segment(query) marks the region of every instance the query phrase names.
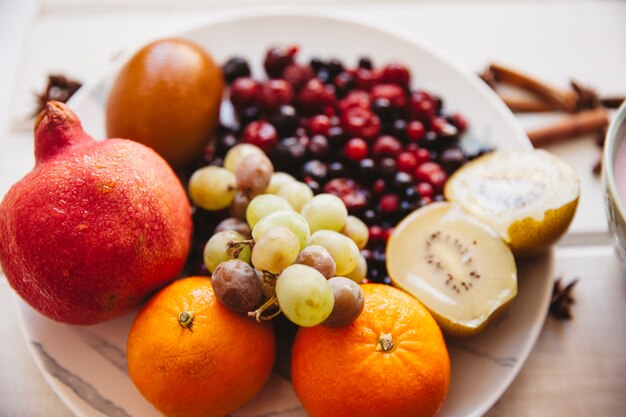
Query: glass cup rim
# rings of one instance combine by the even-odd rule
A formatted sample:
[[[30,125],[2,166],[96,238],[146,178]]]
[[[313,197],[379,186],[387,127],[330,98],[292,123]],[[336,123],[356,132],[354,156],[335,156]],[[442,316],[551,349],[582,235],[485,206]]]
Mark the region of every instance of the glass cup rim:
[[[613,120],[610,124],[606,134],[603,155],[603,162],[604,177],[607,183],[608,191],[612,198],[621,218],[626,220],[626,209],[622,200],[618,192],[615,180],[615,170],[614,157],[618,147],[621,143],[626,141],[626,129],[622,133],[623,138],[618,137],[619,130],[622,126],[626,128],[626,101],[624,101],[619,108]]]

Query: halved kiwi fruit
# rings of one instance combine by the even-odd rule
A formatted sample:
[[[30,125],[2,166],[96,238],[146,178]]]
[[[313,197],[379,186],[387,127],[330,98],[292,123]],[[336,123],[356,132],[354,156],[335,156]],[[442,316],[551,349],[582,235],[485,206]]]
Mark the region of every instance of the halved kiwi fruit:
[[[452,175],[446,184],[444,194],[447,200],[455,202],[462,206],[465,211],[491,227],[509,244],[515,255],[526,256],[545,251],[563,235],[574,217],[580,193],[580,182],[578,176],[572,167],[560,159],[542,149],[522,152],[496,151],[481,157],[465,165]]]
[[[415,211],[398,224],[389,239],[386,252],[388,272],[393,284],[413,295],[429,309],[446,335],[455,336],[468,336],[480,332],[517,294],[517,270],[512,252],[503,240],[491,229],[463,212],[459,206],[445,202],[431,204]]]

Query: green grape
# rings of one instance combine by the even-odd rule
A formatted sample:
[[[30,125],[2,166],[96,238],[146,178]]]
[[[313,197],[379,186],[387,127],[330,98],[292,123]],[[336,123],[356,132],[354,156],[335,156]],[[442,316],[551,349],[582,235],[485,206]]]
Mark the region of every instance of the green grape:
[[[219,232],[213,235],[205,245],[203,254],[203,258],[208,271],[212,273],[219,264],[230,259],[238,259],[245,262],[250,263],[251,255],[251,251],[250,246],[246,244],[232,246],[230,242],[240,242],[246,239],[243,235],[235,231],[229,230]]]
[[[351,273],[358,265],[358,260],[360,255],[359,250],[355,243],[349,238],[337,232],[329,230],[319,230],[311,235],[307,242],[307,246],[314,245],[320,245],[324,247],[328,250],[335,261],[336,265],[336,274],[341,276]]]
[[[361,284],[364,279],[366,278],[368,269],[366,260],[362,254],[360,254],[359,257],[357,266],[354,271],[348,274],[344,276],[352,280],[357,284]]]
[[[341,233],[352,239],[356,244],[359,249],[363,249],[367,245],[369,237],[369,230],[366,224],[357,217],[351,215],[347,217],[345,225],[341,231]]]
[[[300,213],[307,219],[312,233],[319,230],[328,230],[339,231],[345,226],[348,215],[347,208],[340,198],[331,194],[319,194],[306,203]]]
[[[292,207],[287,201],[280,197],[270,194],[262,194],[252,199],[248,205],[246,212],[246,218],[248,225],[252,228],[267,214],[278,211],[293,211]]]
[[[298,237],[301,249],[305,247],[307,240],[310,236],[310,230],[306,219],[301,215],[293,211],[278,211],[268,214],[258,221],[252,231],[252,236],[255,241],[258,241],[263,234],[272,229],[281,226],[287,227],[290,230]]]
[[[294,182],[289,182],[283,185],[278,191],[277,195],[285,199],[291,205],[294,210],[300,212],[304,205],[308,202],[313,198],[313,192],[305,183],[296,181]]]
[[[226,169],[215,166],[207,166],[195,171],[190,178],[188,186],[191,199],[198,206],[206,210],[216,211],[221,210],[229,206],[233,200],[236,192],[236,180],[234,175]]]
[[[278,194],[279,189],[284,185],[289,182],[296,182],[295,178],[289,174],[282,172],[275,172],[272,176],[269,184],[264,193],[271,194]]]
[[[299,240],[293,232],[285,227],[277,227],[269,230],[265,233],[255,242],[252,252],[251,260],[255,268],[277,274],[296,261],[300,248]]]
[[[236,171],[238,166],[243,159],[247,156],[253,154],[264,154],[261,149],[253,145],[245,143],[241,143],[243,144],[238,144],[231,148],[226,154],[224,160],[224,168],[234,174]]]
[[[334,300],[333,292],[326,279],[319,271],[304,265],[294,264],[282,271],[277,280],[275,289],[278,302],[283,312],[288,319],[299,326],[306,327],[316,326],[326,320],[333,310]]]

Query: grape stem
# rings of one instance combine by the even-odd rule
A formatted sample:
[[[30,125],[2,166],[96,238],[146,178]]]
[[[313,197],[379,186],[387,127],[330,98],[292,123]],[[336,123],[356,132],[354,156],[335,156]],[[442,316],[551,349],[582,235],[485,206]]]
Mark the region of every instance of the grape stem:
[[[254,317],[259,322],[266,320],[270,320],[279,315],[282,311],[277,301],[276,295],[274,295],[269,299],[262,305],[254,311],[247,312],[249,317]],[[263,315],[267,310],[272,308],[275,307],[278,309],[276,311],[268,315]]]
[[[240,253],[246,246],[250,246],[251,250],[254,246],[254,242],[255,243],[254,239],[246,239],[248,240],[234,241],[229,241],[228,244],[229,249],[236,248],[232,255],[236,259],[238,258]]]

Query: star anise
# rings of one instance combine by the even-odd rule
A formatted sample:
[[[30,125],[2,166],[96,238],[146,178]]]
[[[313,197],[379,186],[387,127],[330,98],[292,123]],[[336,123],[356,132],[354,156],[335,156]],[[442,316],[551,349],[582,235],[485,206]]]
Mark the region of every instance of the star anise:
[[[66,77],[62,75],[48,75],[48,83],[44,92],[37,94],[37,107],[34,113],[35,116],[44,109],[47,102],[51,100],[59,101],[64,103],[68,101],[71,96],[83,85],[80,82]]]
[[[571,306],[575,301],[572,294],[573,288],[578,282],[580,278],[575,278],[568,284],[563,287],[563,280],[561,276],[555,280],[549,310],[553,317],[560,320],[570,320],[572,317]]]

